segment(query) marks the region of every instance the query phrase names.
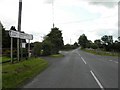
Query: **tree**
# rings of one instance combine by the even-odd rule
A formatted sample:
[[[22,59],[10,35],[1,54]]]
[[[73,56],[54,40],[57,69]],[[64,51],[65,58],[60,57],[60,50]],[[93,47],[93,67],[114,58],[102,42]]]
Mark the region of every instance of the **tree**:
[[[90,41],[89,39],[86,45],[86,48],[90,48],[92,43],[91,39]]]
[[[64,45],[62,34],[62,32],[58,29],[60,28],[55,28],[57,27],[53,28],[52,28],[50,33],[45,37],[44,41],[50,41],[48,42],[52,43],[52,51],[50,51],[54,54],[57,54],[59,51]]]
[[[40,42],[34,42],[33,53],[34,56],[40,56],[41,54],[42,47],[42,43]]]
[[[42,51],[43,49],[42,55],[47,56],[47,55],[51,55],[53,50],[52,46],[53,48],[53,44],[49,41],[45,40],[44,42],[43,40],[42,47]]]
[[[2,25],[2,48],[10,48],[10,45],[11,41],[10,43],[11,39],[10,41],[9,31],[5,30],[5,27],[4,29]],[[17,46],[17,39],[14,38],[13,41],[13,47],[16,48]],[[15,30],[16,31],[15,27],[13,26],[11,26],[10,30]]]
[[[75,48],[79,47],[78,43],[76,42],[75,41],[74,46]]]
[[[87,36],[84,35],[86,34],[83,34],[79,37],[78,42],[82,48],[86,48],[87,46],[88,41]]]
[[[119,35],[118,40],[120,43],[120,37]]]
[[[97,49],[98,47],[99,46],[95,43],[92,43],[91,46],[92,49]]]
[[[100,39],[102,40],[104,44],[112,44],[113,42],[113,38],[114,37],[105,35]]]
[[[104,35],[101,39],[103,42],[103,46],[106,51],[111,51],[112,49],[113,41],[113,37],[111,36]]]
[[[11,26],[10,30],[12,30],[16,31],[16,30],[15,26]]]
[[[95,41],[94,39],[94,43],[98,45],[98,48],[102,48],[102,43],[100,39],[96,39]]]

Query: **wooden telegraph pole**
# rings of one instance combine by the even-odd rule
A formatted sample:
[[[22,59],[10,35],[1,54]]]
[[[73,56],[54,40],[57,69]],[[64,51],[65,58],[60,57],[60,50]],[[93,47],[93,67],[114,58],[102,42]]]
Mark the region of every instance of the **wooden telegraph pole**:
[[[20,33],[21,29],[21,20],[22,8],[22,0],[19,0],[19,7],[18,20],[18,30]],[[17,42],[17,58],[19,62],[20,60],[20,39],[18,37]]]

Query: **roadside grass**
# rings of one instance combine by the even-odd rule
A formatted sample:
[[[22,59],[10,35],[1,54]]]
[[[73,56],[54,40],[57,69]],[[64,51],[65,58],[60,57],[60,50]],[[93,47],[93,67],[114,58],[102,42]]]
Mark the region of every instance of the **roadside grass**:
[[[50,57],[59,58],[60,57],[64,57],[64,55],[60,54],[52,54],[54,55],[50,55]]]
[[[15,88],[19,87],[19,86],[24,84],[24,82],[25,82],[33,77],[38,74],[46,68],[48,67],[48,62],[46,60],[39,58],[30,58],[30,59],[22,61],[21,61],[18,63],[10,64],[12,63],[6,63],[2,65],[2,87],[3,89],[10,88]]]
[[[1,57],[0,58],[0,63],[3,62],[9,61],[10,59],[10,57],[3,56]]]
[[[60,51],[70,51],[75,49],[63,49]]]
[[[99,50],[89,49],[80,49],[82,50],[96,55],[109,56],[116,56],[120,55],[120,53],[114,52],[108,52]]]

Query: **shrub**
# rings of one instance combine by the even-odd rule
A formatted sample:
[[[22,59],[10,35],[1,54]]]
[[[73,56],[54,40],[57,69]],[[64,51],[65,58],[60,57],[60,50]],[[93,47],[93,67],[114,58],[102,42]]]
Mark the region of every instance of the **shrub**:
[[[42,54],[43,56],[50,55],[52,54],[52,50],[53,44],[49,41],[44,41],[42,44],[42,50],[43,50]]]

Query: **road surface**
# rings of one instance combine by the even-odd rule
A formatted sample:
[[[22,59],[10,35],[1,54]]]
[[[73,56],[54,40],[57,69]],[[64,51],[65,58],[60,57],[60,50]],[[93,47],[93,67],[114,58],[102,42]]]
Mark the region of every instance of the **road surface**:
[[[32,81],[23,86],[23,88],[100,88],[100,90],[104,90],[106,88],[118,88],[118,59],[117,57],[105,56],[94,55],[80,50],[78,49],[71,51],[62,51],[61,53],[65,55],[65,57],[59,58],[51,58],[47,57],[44,59],[47,59],[49,61],[50,65],[47,69],[40,74],[35,77]]]

